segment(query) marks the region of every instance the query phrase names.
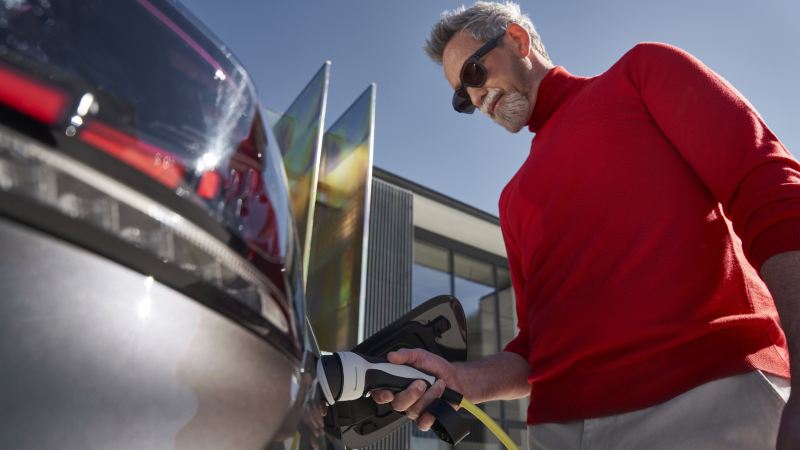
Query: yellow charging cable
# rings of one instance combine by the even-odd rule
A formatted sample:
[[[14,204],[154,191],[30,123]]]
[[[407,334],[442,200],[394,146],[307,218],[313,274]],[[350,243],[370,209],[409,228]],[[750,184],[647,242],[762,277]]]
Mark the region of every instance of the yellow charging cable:
[[[501,427],[482,410],[465,398],[463,398],[459,405],[462,407],[485,425],[501,442],[508,450],[519,450],[517,446],[514,442],[502,429]]]

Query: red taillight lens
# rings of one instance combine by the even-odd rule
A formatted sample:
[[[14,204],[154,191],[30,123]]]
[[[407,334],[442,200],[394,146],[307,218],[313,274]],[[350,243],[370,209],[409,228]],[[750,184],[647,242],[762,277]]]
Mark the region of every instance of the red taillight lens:
[[[182,183],[185,170],[182,164],[171,153],[100,123],[96,122],[90,122],[84,126],[79,137],[85,142],[104,151],[131,166],[155,179],[170,188],[175,189]]]
[[[216,171],[207,171],[201,176],[197,192],[199,196],[208,200],[216,198],[220,191],[221,181],[221,177]]]
[[[48,125],[52,125],[64,116],[69,99],[67,95],[58,89],[48,86],[16,73],[4,67],[0,67],[0,102],[22,113]]]

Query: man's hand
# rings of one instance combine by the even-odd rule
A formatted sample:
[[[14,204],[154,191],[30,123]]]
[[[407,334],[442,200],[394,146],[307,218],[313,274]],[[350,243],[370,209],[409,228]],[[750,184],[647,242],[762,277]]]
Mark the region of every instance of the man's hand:
[[[413,382],[406,390],[396,393],[383,390],[373,392],[372,397],[379,404],[391,403],[393,409],[397,411],[405,411],[410,418],[416,421],[419,428],[424,431],[429,430],[435,420],[433,416],[424,412],[433,399],[442,395],[445,386],[461,394],[471,402],[476,404],[496,400],[510,400],[527,396],[531,390],[527,380],[530,373],[528,362],[518,354],[503,351],[497,354],[466,362],[451,363],[439,356],[420,349],[402,349],[386,355],[390,363],[409,365],[434,376],[439,380],[427,390],[424,382],[420,380]]]
[[[387,359],[392,363],[412,366],[424,372],[435,376],[437,380],[435,384],[429,388],[423,380],[416,380],[403,391],[395,393],[385,390],[372,391],[372,398],[379,404],[391,403],[392,408],[399,412],[405,412],[408,417],[416,422],[421,431],[428,431],[435,421],[434,417],[424,411],[434,399],[440,397],[447,386],[463,395],[458,378],[459,370],[456,366],[439,356],[421,349],[402,349],[387,354]]]
[[[800,448],[800,428],[796,425],[800,423],[800,397],[800,393],[796,394],[792,392],[783,411],[777,439],[776,450],[788,450]]]

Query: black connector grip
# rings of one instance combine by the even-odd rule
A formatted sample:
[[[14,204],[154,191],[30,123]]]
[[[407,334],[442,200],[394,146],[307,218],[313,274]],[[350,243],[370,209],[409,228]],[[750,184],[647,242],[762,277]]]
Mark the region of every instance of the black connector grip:
[[[459,405],[463,399],[463,395],[451,389],[446,387],[441,397],[445,401],[455,405]]]
[[[426,411],[435,417],[436,420],[431,429],[436,434],[439,439],[452,445],[456,445],[469,434],[469,422],[461,416],[454,410],[450,404],[440,398],[436,398],[428,407]]]

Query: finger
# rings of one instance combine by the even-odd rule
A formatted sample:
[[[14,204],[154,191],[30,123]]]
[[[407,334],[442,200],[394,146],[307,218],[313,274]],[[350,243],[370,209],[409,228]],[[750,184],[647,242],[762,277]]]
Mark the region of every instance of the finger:
[[[411,365],[419,368],[418,365],[429,365],[427,363],[429,359],[428,357],[434,355],[424,350],[413,348],[403,348],[386,354],[390,363]]]
[[[387,353],[387,360],[394,364],[408,364],[411,354],[415,350],[411,349],[401,349]]]
[[[311,416],[311,422],[313,425],[314,429],[320,429],[324,428],[324,417],[327,413],[327,407],[323,407],[315,410],[312,410],[310,414]]]
[[[392,408],[396,411],[403,412],[416,403],[424,394],[427,388],[427,384],[421,380],[416,380],[410,384],[408,388],[394,395],[394,399],[391,402]],[[412,420],[416,418],[416,416],[411,416]]]
[[[444,358],[424,350],[420,349],[400,349],[387,354],[387,360],[394,364],[399,364],[410,365],[425,372],[438,376],[443,375],[449,363]]]
[[[419,429],[424,432],[429,430],[435,422],[435,417],[429,413],[426,412],[416,421]]]
[[[420,425],[419,420],[422,420],[425,413],[425,409],[429,406],[431,402],[442,395],[446,384],[441,380],[437,380],[431,388],[427,390],[419,400],[406,410],[406,415],[413,418],[417,421],[418,425]],[[432,421],[428,424],[428,428],[432,425]],[[422,431],[427,431],[427,427],[426,429]]]
[[[375,390],[371,392],[371,396],[377,404],[384,404],[392,402],[394,399],[394,395],[391,391],[385,390]]]

